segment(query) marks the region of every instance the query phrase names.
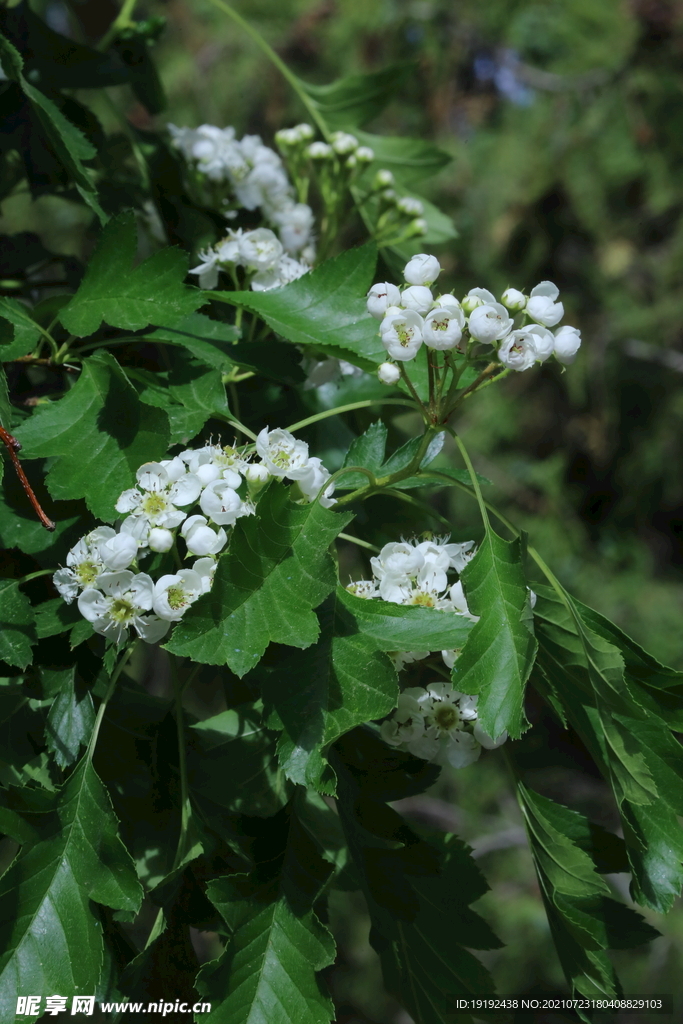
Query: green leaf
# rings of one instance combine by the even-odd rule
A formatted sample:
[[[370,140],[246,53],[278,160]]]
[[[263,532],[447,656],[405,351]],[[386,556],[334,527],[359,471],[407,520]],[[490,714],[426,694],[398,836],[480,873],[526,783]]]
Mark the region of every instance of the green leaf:
[[[88,902],[92,899],[111,908],[138,911],[143,894],[129,856],[117,834],[117,824],[108,795],[88,759],[83,759],[64,787],[55,814],[46,827],[47,837],[21,854],[0,881],[0,1014],[3,1020],[13,1020],[18,995],[91,994],[97,989],[103,958],[102,930]]]
[[[48,714],[46,726],[46,742],[58,765],[63,768],[73,763],[77,758],[81,746],[87,745],[95,722],[95,714],[92,700],[89,690],[79,696],[75,691],[74,670],[71,669],[67,684],[56,697]]]
[[[362,145],[370,146],[376,156],[370,170],[366,175],[380,168],[385,168],[391,171],[399,182],[405,185],[411,185],[433,175],[451,162],[451,157],[432,143],[420,139],[389,136],[381,136],[362,131],[354,133]]]
[[[591,838],[597,835],[596,827],[582,816],[532,791],[519,782],[518,793],[552,935],[566,977],[575,995],[619,995],[621,987],[609,961],[602,951],[638,946],[657,937],[659,933],[629,908],[611,898],[609,889],[597,873],[598,866],[587,851]]]
[[[209,419],[216,414],[223,418],[229,412],[225,389],[220,371],[206,368],[182,352],[176,353],[171,372],[164,373],[137,370],[129,371],[129,376],[146,383],[146,387],[139,394],[143,402],[166,411],[170,426],[170,444],[185,443],[198,434]]]
[[[173,327],[164,327],[145,335],[147,339],[183,347],[204,364],[220,371],[229,371],[237,361],[234,357],[234,343],[240,336],[239,330],[233,325],[214,320],[201,313],[192,313]]]
[[[10,665],[25,669],[32,659],[32,647],[36,640],[34,625],[34,612],[29,600],[20,590],[18,580],[4,579],[0,581],[0,658]]]
[[[456,1016],[465,1024],[473,1019],[457,1007],[457,996],[493,994],[493,982],[484,967],[466,948],[493,949],[501,945],[486,923],[468,907],[489,888],[463,843],[453,837],[442,843],[420,839],[387,803],[425,790],[433,781],[438,768],[393,749],[389,757],[385,743],[365,729],[356,729],[335,742],[329,758],[339,781],[336,804],[352,862],[361,882],[371,917],[371,941],[380,956],[385,984],[419,1024],[445,1024]]]
[[[377,476],[385,459],[386,444],[388,431],[386,426],[380,419],[369,426],[367,430],[353,441],[344,460],[343,467],[362,466],[370,470]],[[354,474],[350,473],[340,478],[338,487],[356,488],[364,485],[369,479],[362,474]]]
[[[416,62],[405,61],[401,63],[390,65],[376,72],[346,76],[327,85],[314,85],[300,80],[300,84],[321,114],[330,128],[335,129],[356,127],[364,124],[381,112],[390,100],[396,96],[403,83],[415,74],[417,67]]]
[[[331,869],[289,808],[289,806],[257,828],[252,851],[256,864],[250,875],[233,875],[209,883],[207,894],[228,925],[230,936],[223,956],[201,968],[196,985],[201,996],[211,1001],[213,1010],[198,1019],[209,1024],[327,1024],[334,1016],[333,1004],[315,974],[333,962],[335,949],[331,935],[318,919],[313,907]]]
[[[257,314],[277,333],[295,344],[312,347],[332,356],[338,356],[372,372],[387,356],[379,339],[377,321],[367,313],[365,297],[372,283],[376,260],[376,248],[371,242],[359,248],[346,251],[285,287],[267,292],[210,292],[211,298],[244,307]]]
[[[109,522],[115,517],[114,505],[120,492],[134,484],[136,471],[143,463],[164,458],[168,445],[169,428],[166,414],[141,402],[120,366],[108,352],[101,351],[84,360],[82,372],[75,386],[59,401],[41,407],[15,432],[23,447],[22,455],[27,459],[51,457],[55,460],[47,475],[47,487],[55,499],[84,498],[95,515]]]
[[[353,622],[356,631],[374,643],[377,649],[390,652],[423,649],[435,651],[460,649],[464,646],[474,626],[472,621],[447,611],[427,607],[398,605],[379,600],[359,598],[340,586],[337,590],[338,601]]]
[[[127,212],[110,221],[103,231],[78,291],[60,313],[60,319],[65,328],[78,337],[88,336],[97,331],[103,321],[111,326],[134,331],[152,324],[159,326],[174,326],[189,316],[205,301],[201,292],[184,284],[188,263],[188,256],[179,249],[166,248],[155,253],[137,266],[132,267],[137,247],[135,221],[133,212]]]
[[[321,636],[314,645],[285,659],[262,685],[264,701],[274,709],[284,730],[278,748],[280,764],[288,778],[295,782],[328,793],[334,791],[322,751],[334,740],[357,725],[385,716],[396,706],[398,695],[396,671],[388,658],[378,651],[376,643],[356,631],[354,621],[346,616],[340,598],[343,588],[338,588],[337,594],[329,599],[318,612]]]
[[[36,345],[40,337],[40,330],[24,304],[15,299],[3,298],[0,301],[0,317],[13,325],[14,332],[13,341],[0,347],[0,362],[8,362],[29,353]]]
[[[486,534],[476,554],[466,566],[461,576],[471,614],[481,616],[453,669],[452,678],[457,689],[464,693],[479,694],[479,721],[489,736],[498,737],[505,729],[512,738],[518,738],[525,727],[523,701],[525,686],[533,664],[537,646],[533,633],[533,624],[523,568],[519,541],[506,542],[487,525]]]
[[[188,611],[165,646],[172,653],[208,664],[226,664],[240,677],[257,664],[271,641],[304,648],[317,641],[319,629],[314,610],[337,584],[334,564],[328,550],[330,543],[353,517],[326,509],[316,502],[306,505],[292,503],[283,484],[273,483],[259,501],[256,517],[241,517],[234,528],[228,552],[220,558],[211,592],[198,600]]]

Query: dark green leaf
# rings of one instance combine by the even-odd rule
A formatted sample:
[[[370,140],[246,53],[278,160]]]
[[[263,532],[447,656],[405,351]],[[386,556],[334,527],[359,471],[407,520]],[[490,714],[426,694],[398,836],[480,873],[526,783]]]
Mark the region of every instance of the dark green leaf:
[[[233,325],[214,320],[201,313],[192,313],[173,327],[163,327],[144,336],[150,340],[162,342],[184,347],[194,356],[208,366],[221,371],[229,371],[237,361],[234,356],[234,343],[240,336],[239,330]]]
[[[461,575],[470,612],[481,617],[471,633],[468,641],[453,670],[455,688],[465,693],[479,694],[479,722],[489,735],[496,737],[506,730],[514,738],[518,738],[524,728],[523,700],[525,687],[534,660],[536,649],[532,618],[521,558],[519,541],[506,542],[489,527],[479,548]]]
[[[332,867],[321,858],[311,839],[287,806],[273,819],[263,821],[252,848],[256,864],[250,875],[234,875],[209,883],[208,895],[228,925],[230,936],[223,956],[201,968],[197,981],[197,991],[214,1005],[211,1013],[200,1018],[209,1024],[328,1024],[334,1014],[331,1001],[315,974],[334,960],[334,940],[317,918],[313,906]]]
[[[31,648],[36,641],[34,625],[34,612],[28,599],[19,588],[19,580],[0,580],[0,658],[8,664],[23,669],[30,663],[32,656]]]
[[[95,992],[99,979],[103,954],[101,927],[89,904],[90,899],[117,909],[138,910],[143,896],[130,858],[117,835],[117,824],[107,793],[89,761],[85,758],[64,787],[49,836],[18,858],[0,882],[0,1014],[4,1020],[13,1020],[19,995],[87,994]]]
[[[211,298],[242,306],[260,315],[273,330],[295,344],[313,347],[325,353],[345,359],[371,372],[387,355],[379,339],[377,321],[367,313],[365,297],[371,285],[376,261],[376,248],[370,242],[363,247],[345,252],[285,287],[267,292],[210,292]]]
[[[136,471],[143,463],[164,457],[168,444],[168,422],[166,414],[141,402],[118,363],[108,352],[101,351],[84,360],[82,373],[74,388],[57,402],[41,407],[15,432],[22,444],[24,458],[57,457],[47,476],[48,489],[56,499],[85,497],[89,507],[100,518],[110,521],[115,516],[114,505],[121,491],[133,485]]]
[[[420,139],[389,136],[381,136],[361,131],[354,133],[362,144],[371,147],[375,155],[374,168],[386,168],[393,173],[399,182],[405,185],[411,185],[433,175],[451,162],[451,157],[432,143]]]
[[[229,551],[221,557],[211,593],[199,599],[188,611],[165,646],[173,653],[209,664],[228,664],[237,675],[243,675],[257,664],[271,641],[304,648],[315,642],[320,631],[313,611],[334,587],[336,582],[333,562],[328,550],[329,544],[353,517],[326,509],[316,502],[303,506],[290,502],[286,488],[277,483],[271,485],[259,502],[256,516],[240,518],[234,528]]]
[[[378,650],[395,651],[426,649],[435,651],[459,649],[464,646],[474,626],[472,621],[447,611],[425,607],[399,605],[380,600],[359,598],[341,587],[337,588],[338,599],[352,620],[358,633],[371,640]]]
[[[0,347],[0,362],[8,362],[26,354],[34,348],[40,336],[40,330],[24,304],[15,299],[3,298],[0,301],[0,316],[13,325],[14,331],[13,341]]]
[[[132,267],[136,251],[136,232],[134,214],[124,212],[105,227],[78,291],[60,314],[61,323],[76,337],[88,336],[97,331],[103,321],[111,326],[134,331],[152,324],[159,326],[174,326],[189,316],[205,301],[199,291],[184,284],[183,279],[187,273],[188,257],[178,249],[167,248],[155,253],[138,266]]]
[[[53,754],[58,765],[63,768],[73,763],[77,758],[81,746],[87,745],[94,725],[95,717],[92,699],[89,690],[79,696],[76,692],[74,682],[74,669],[69,672],[69,682],[56,697],[48,714],[46,726],[46,740],[48,748]]]

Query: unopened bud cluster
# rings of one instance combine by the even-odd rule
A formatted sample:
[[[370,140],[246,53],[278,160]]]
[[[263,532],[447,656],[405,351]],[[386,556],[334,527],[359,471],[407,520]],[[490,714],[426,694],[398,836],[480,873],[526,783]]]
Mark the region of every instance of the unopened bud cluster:
[[[384,347],[393,361],[406,362],[415,358],[422,345],[437,351],[464,350],[468,340],[495,348],[497,359],[507,368],[522,371],[553,356],[566,365],[573,362],[581,342],[580,331],[570,326],[557,327],[564,313],[557,287],[550,282],[540,282],[528,295],[509,287],[498,300],[485,288],[473,288],[461,300],[452,294],[435,294],[433,287],[441,271],[439,261],[433,255],[417,254],[404,267],[405,284],[400,288],[389,282],[374,284],[367,295],[367,308],[370,314],[380,321],[380,336]],[[379,379],[386,383],[395,383],[399,375],[398,368],[391,363],[383,363],[378,370]],[[519,314],[519,324],[513,318]]]
[[[137,485],[120,493],[115,510],[125,516],[116,529],[101,525],[79,540],[67,555],[66,566],[55,573],[53,579],[58,592],[68,604],[77,598],[79,610],[96,631],[120,645],[131,627],[148,643],[157,642],[200,596],[211,589],[217,558],[228,542],[227,530],[241,517],[254,514],[257,495],[271,478],[294,481],[291,497],[303,504],[317,499],[327,507],[332,506],[334,485],[324,486],[331,476],[318,458],[308,456],[308,446],[285,430],[263,428],[256,441],[257,459],[251,461],[237,449],[213,443],[185,451],[171,459],[143,464],[136,473]],[[180,559],[179,541],[191,565],[162,574],[155,580],[147,573],[137,571],[140,560],[152,553],[164,554],[174,549]]]

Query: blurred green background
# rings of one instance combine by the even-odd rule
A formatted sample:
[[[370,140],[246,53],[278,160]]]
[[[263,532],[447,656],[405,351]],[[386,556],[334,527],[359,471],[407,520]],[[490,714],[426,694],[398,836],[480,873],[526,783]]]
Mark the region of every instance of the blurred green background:
[[[576,363],[566,373],[556,364],[513,376],[471,402],[458,423],[479,470],[492,481],[489,497],[526,531],[571,592],[612,618],[665,662],[683,668],[683,343],[683,3],[678,0],[459,0],[242,0],[235,4],[300,76],[321,84],[351,72],[376,70],[391,62],[417,61],[417,69],[370,130],[432,139],[452,156],[452,163],[428,184],[425,193],[454,219],[460,237],[437,252],[457,295],[473,286],[529,288],[546,278],[559,285],[568,323],[582,329],[584,343]],[[468,769],[443,777],[433,792],[403,808],[413,822],[455,831],[472,843],[493,890],[478,905],[508,946],[485,957],[502,992],[565,990],[502,760],[490,753]],[[276,130],[305,116],[284,82],[249,40],[208,0],[139,3],[138,15],[163,14],[169,25],[155,51],[169,102],[167,114],[153,119],[122,90],[117,97],[135,126],[219,124],[262,134],[268,144]],[[377,961],[368,944],[368,920],[358,893],[336,893],[330,908],[341,956],[328,977],[339,1005],[338,1022],[408,1023],[382,990]],[[520,744],[519,763],[538,758],[527,778],[536,788],[616,828],[602,785],[579,750],[564,740],[539,707],[533,732]],[[644,913],[664,934],[648,948],[615,955],[628,992],[681,992],[683,909],[663,919]],[[80,253],[88,217],[68,203],[14,199],[3,210],[5,230],[36,230],[52,250]],[[110,0],[74,0],[35,6],[55,29],[97,40],[119,8]],[[479,536],[475,509],[463,494],[439,495],[436,507],[452,521],[455,540]],[[402,511],[378,502],[371,511],[377,543],[395,538],[407,524]],[[331,427],[320,429],[319,443],[333,454],[341,443]],[[628,898],[623,875],[614,884]]]

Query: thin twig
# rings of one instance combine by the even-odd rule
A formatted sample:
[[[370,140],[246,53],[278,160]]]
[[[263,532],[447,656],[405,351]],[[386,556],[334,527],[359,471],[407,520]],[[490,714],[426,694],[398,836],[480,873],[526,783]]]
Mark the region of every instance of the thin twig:
[[[21,443],[0,425],[0,439],[5,446],[24,490],[32,506],[42,525],[49,531],[55,531],[55,524],[45,513],[35,495],[16,453],[21,449]]]

